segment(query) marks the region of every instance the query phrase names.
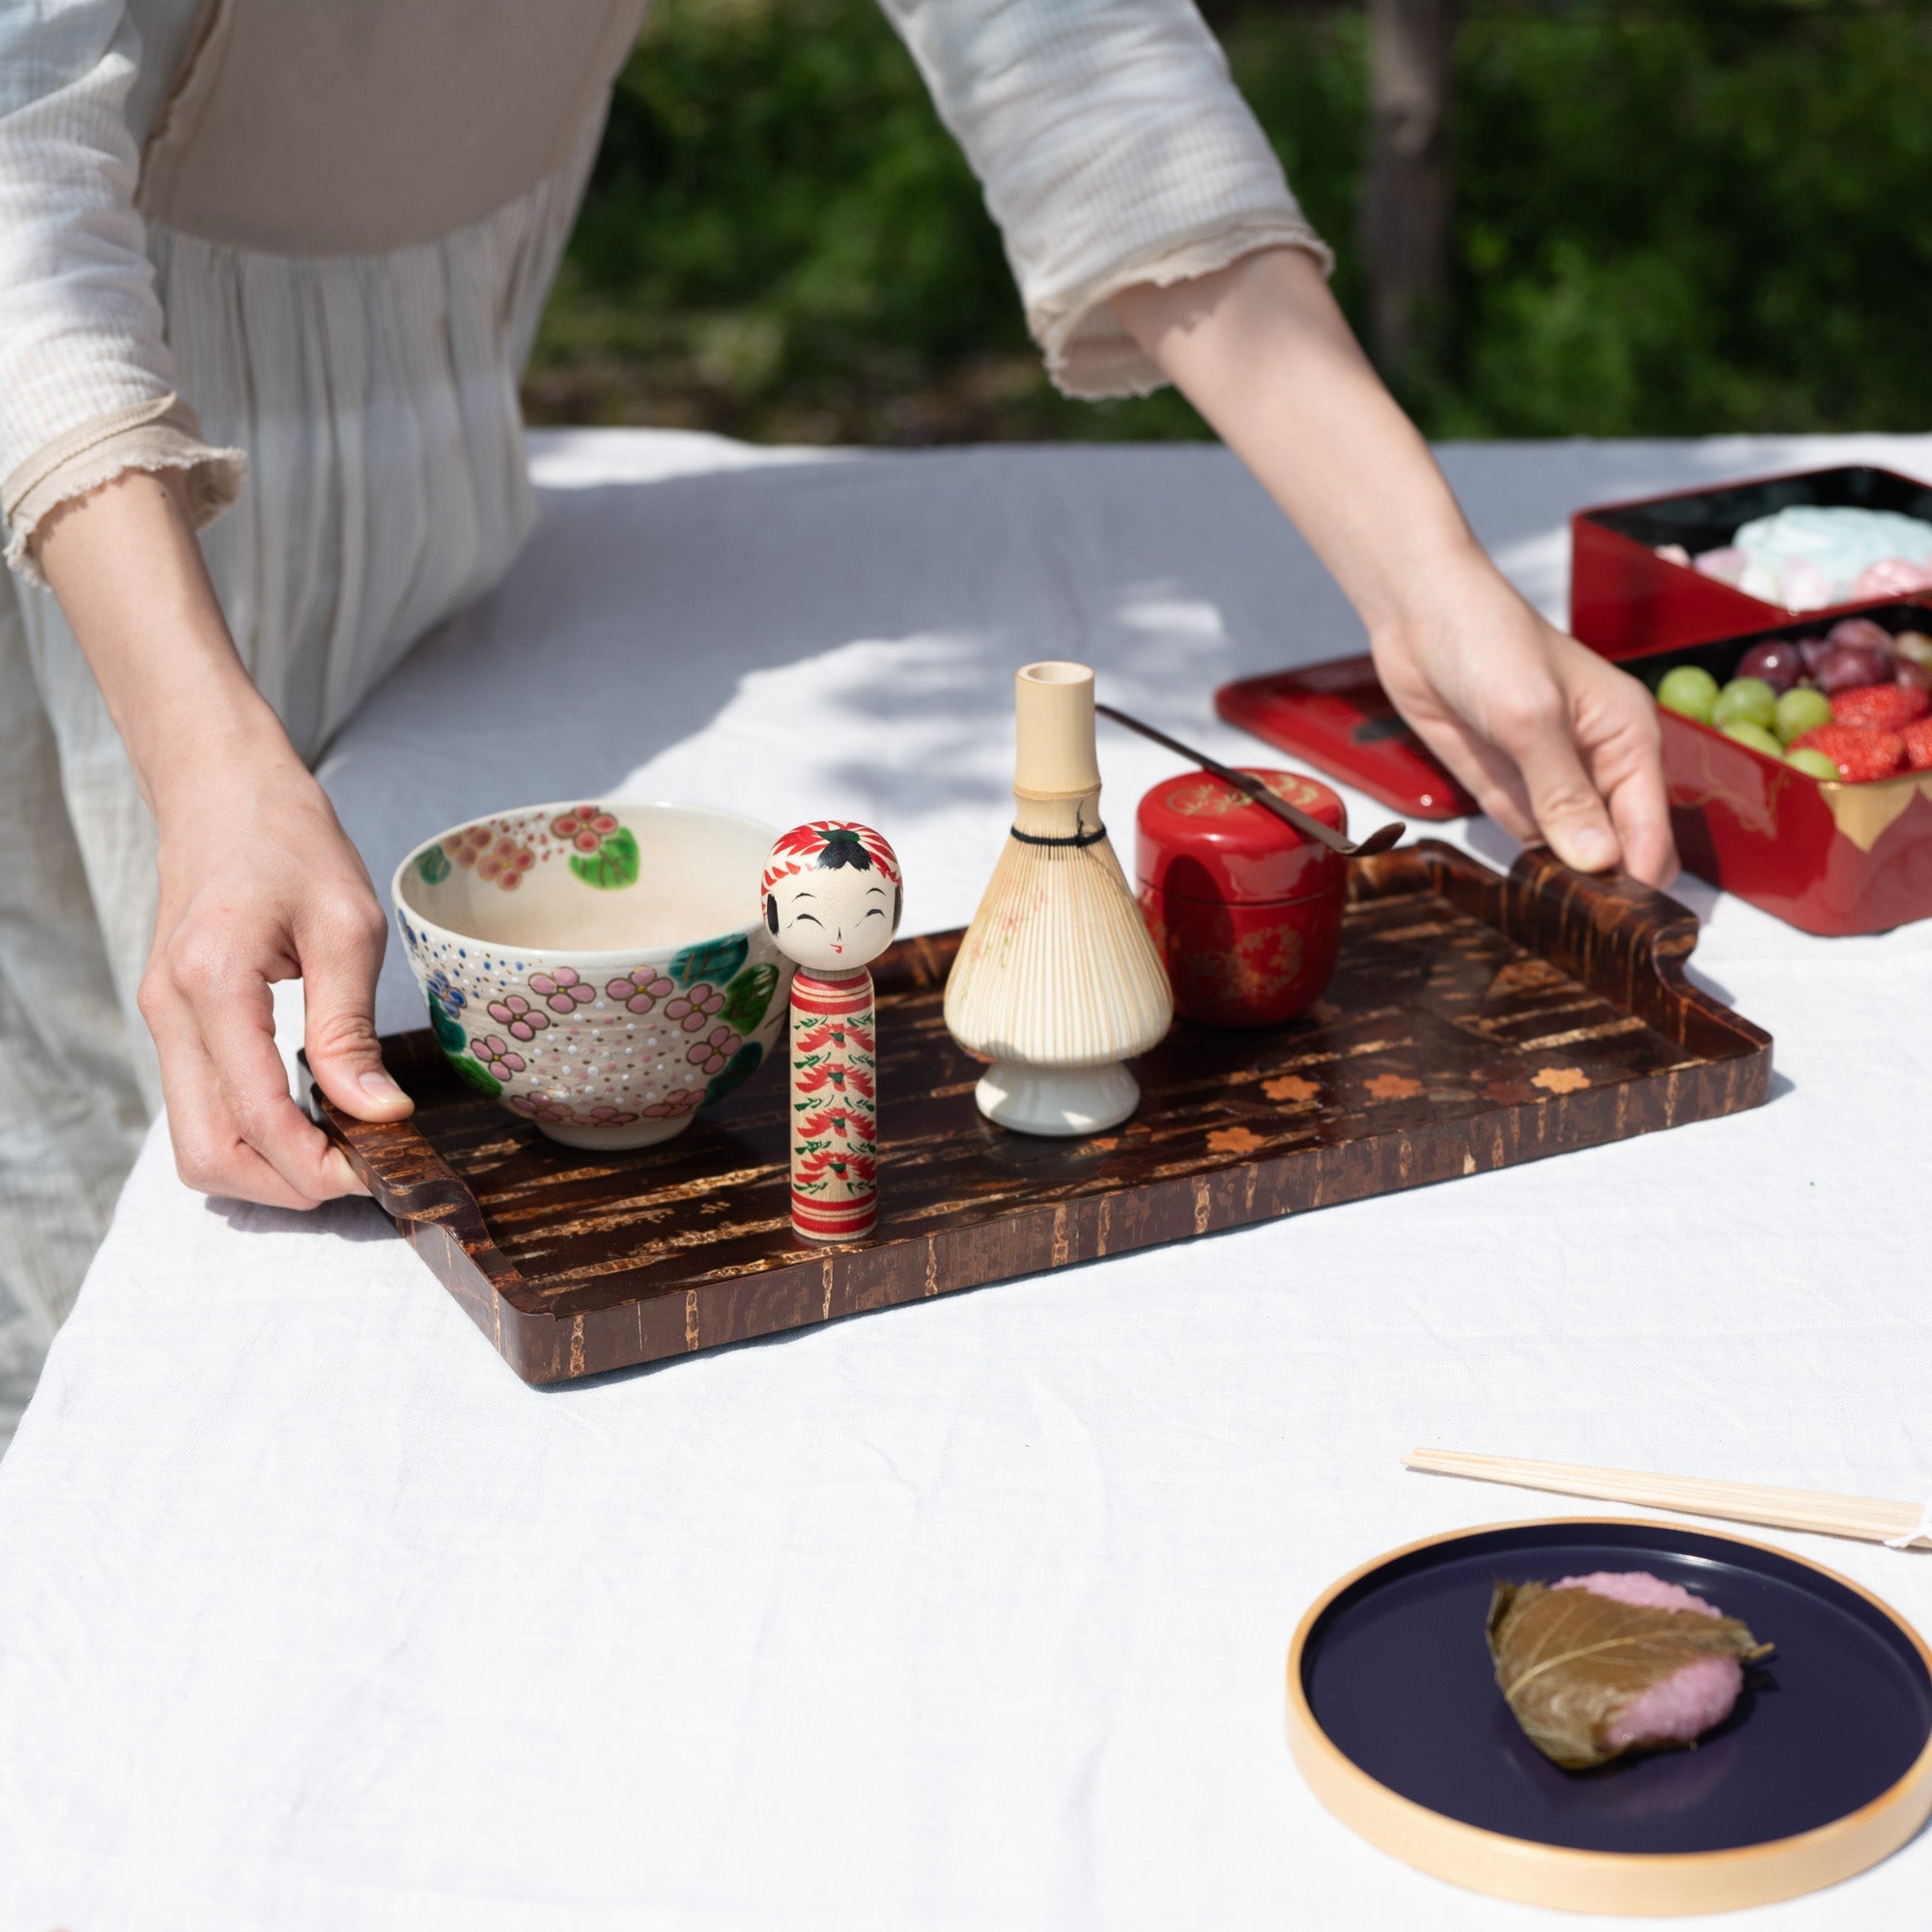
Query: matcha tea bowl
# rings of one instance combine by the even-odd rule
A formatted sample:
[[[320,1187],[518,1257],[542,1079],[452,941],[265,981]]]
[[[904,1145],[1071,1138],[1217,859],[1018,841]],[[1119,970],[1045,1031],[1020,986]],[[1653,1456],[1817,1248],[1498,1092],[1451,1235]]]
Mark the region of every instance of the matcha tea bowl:
[[[791,964],[778,951],[760,914],[759,877],[777,829],[721,810],[656,803],[570,803],[525,808],[458,825],[416,848],[396,870],[391,893],[406,951],[439,1043],[456,1074],[558,1142],[597,1151],[646,1147],[681,1132],[700,1107],[736,1090],[775,1050],[784,1019]]]

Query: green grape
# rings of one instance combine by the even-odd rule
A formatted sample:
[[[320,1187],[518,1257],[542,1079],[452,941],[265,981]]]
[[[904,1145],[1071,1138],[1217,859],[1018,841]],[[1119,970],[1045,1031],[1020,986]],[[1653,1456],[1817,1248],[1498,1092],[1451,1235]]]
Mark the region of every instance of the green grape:
[[[1722,727],[1723,735],[1747,746],[1776,760],[1781,760],[1784,755],[1783,749],[1773,733],[1762,725],[1748,721],[1740,720],[1725,724]]]
[[[1800,687],[1789,690],[1777,698],[1775,715],[1775,728],[1778,737],[1787,745],[1807,730],[1832,722],[1831,703],[1824,694],[1814,689]]]
[[[1711,712],[1710,723],[1721,729],[1734,724],[1747,723],[1768,731],[1776,717],[1776,696],[1768,683],[1756,678],[1745,677],[1732,679],[1719,694]]]
[[[1841,776],[1839,769],[1831,757],[1815,747],[1804,747],[1784,753],[1785,762],[1807,775],[1823,780],[1838,780]]]
[[[1657,698],[1660,705],[1702,723],[1708,723],[1719,693],[1717,681],[1709,672],[1694,666],[1677,666],[1664,674],[1658,687]]]

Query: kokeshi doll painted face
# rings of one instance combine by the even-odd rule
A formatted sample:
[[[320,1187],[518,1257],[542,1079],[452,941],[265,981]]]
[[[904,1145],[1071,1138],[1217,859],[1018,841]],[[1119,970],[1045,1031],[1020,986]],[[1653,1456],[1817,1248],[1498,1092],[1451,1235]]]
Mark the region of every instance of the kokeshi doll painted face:
[[[836,975],[867,965],[887,949],[896,931],[903,905],[899,867],[890,845],[873,829],[856,824],[821,820],[795,828],[780,837],[769,856],[762,884],[766,922],[781,951],[810,973]]]
[[[877,1056],[874,996],[868,965],[884,952],[896,932],[902,906],[901,876],[893,849],[875,831],[860,825],[821,820],[787,831],[772,848],[761,882],[766,922],[781,950],[798,963],[790,997],[791,1207],[794,1231],[810,1241],[849,1241],[868,1236],[877,1221]]]

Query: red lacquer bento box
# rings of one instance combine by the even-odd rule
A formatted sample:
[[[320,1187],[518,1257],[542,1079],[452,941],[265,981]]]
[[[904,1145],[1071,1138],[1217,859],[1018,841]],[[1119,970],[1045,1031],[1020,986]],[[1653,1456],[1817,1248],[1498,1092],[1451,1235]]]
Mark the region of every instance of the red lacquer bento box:
[[[1932,916],[1932,769],[1863,782],[1820,781],[1690,718],[1662,709],[1661,719],[1664,768],[1678,850],[1686,868],[1808,932],[1833,935],[1870,933]],[[1868,617],[1893,635],[1909,630],[1932,634],[1932,606],[1914,602],[1854,607],[1749,630],[1737,637],[1623,657],[1621,666],[1655,691],[1664,673],[1679,665],[1696,665],[1723,684],[1750,644],[1819,636],[1843,613]]]
[[[1795,613],[1656,554],[1661,546],[1677,545],[1693,556],[1730,544],[1737,528],[1755,519],[1801,504],[1888,510],[1932,522],[1932,487],[1898,473],[1869,466],[1842,466],[1582,509],[1572,518],[1571,630],[1578,639],[1613,659],[1743,633],[1798,619]],[[1864,599],[1803,614],[1820,630],[1869,603]]]
[[[1679,852],[1687,868],[1806,931],[1831,935],[1871,933],[1932,916],[1932,772],[1919,771],[1863,783],[1819,781],[1687,718],[1665,711],[1661,717],[1665,773]],[[1800,503],[1891,510],[1932,522],[1932,487],[1873,466],[1850,466],[1742,482],[1583,510],[1573,516],[1572,633],[1653,688],[1677,664],[1698,664],[1724,683],[1750,643],[1821,635],[1844,615],[1868,615],[1893,634],[1909,629],[1932,634],[1932,602],[1861,601],[1798,615],[1655,554],[1658,546],[1677,544],[1691,555],[1729,543],[1742,524]],[[1473,803],[1392,711],[1368,658],[1361,656],[1242,680],[1216,693],[1219,715],[1411,816],[1443,818],[1474,810]]]

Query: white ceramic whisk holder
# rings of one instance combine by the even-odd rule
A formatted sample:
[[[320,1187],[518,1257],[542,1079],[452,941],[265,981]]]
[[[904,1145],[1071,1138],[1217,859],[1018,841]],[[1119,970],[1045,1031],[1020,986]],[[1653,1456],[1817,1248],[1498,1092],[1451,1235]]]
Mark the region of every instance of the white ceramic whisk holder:
[[[944,1005],[947,1027],[963,1049],[992,1064],[975,1091],[981,1113],[1003,1126],[1036,1134],[1068,1136],[1098,1132],[1123,1122],[1138,1104],[1139,1087],[1124,1063],[1157,1043],[1172,1023],[1173,1004],[1167,978],[1100,818],[1093,671],[1082,665],[1044,661],[1016,672],[1017,752],[1012,830],[949,977]]]

